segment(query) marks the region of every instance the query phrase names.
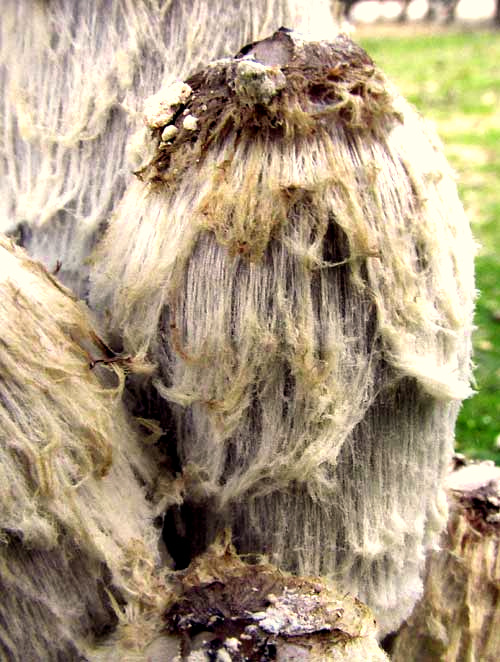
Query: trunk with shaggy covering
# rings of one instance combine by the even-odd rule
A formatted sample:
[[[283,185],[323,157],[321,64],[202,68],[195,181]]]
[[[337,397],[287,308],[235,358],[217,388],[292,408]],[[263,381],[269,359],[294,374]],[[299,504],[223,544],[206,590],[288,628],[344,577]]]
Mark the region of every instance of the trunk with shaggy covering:
[[[155,385],[174,419],[186,501],[181,513],[181,535],[188,548],[185,564],[225,526],[231,526],[239,552],[265,553],[278,565],[298,573],[327,575],[370,605],[387,632],[409,614],[422,589],[424,552],[435,544],[446,519],[446,502],[441,486],[452,453],[454,424],[461,399],[469,395],[471,317],[474,293],[470,230],[436,136],[394,90],[361,49],[343,36],[331,42],[313,42],[282,29],[271,38],[243,49],[236,58],[218,61],[147,101],[145,118],[151,128],[153,156],[126,193],[97,256],[93,277],[93,300],[128,353],[146,354],[160,366]],[[167,545],[174,531],[165,530]]]
[[[453,427],[460,400],[468,395],[472,285],[471,236],[437,140],[359,49],[345,39],[321,45],[281,32],[273,39],[244,48],[237,59],[218,62],[171,89],[171,81],[285,24],[330,31],[332,25],[327,0],[256,2],[58,0],[48,3],[7,1],[2,8],[0,77],[5,92],[2,104],[2,225],[82,296],[87,293],[88,255],[108,218],[117,213],[94,270],[94,301],[124,350],[157,363],[156,390],[164,400],[160,416],[176,429],[175,454],[182,472],[163,502],[185,501],[167,514],[164,534],[171,549],[181,540],[179,563],[186,563],[229,524],[239,551],[267,555],[282,568],[333,576],[342,588],[368,600],[387,631],[399,623],[419,596],[424,552],[433,546],[447,513],[440,486],[451,452]],[[11,369],[2,387],[5,516],[0,581],[10,596],[3,605],[1,644],[13,659],[76,659],[90,648],[89,660],[142,660],[159,629],[170,588],[158,571],[153,508],[143,495],[156,476],[153,457],[143,453],[139,434],[111,393],[118,386],[99,365],[89,372],[87,359],[108,356],[86,322],[71,323],[59,316],[63,304],[52,299],[55,282],[29,260],[18,273],[44,273],[40,289],[32,278],[3,297],[8,317],[20,320],[22,352],[11,336],[1,357]],[[139,130],[142,99],[160,89],[145,107],[147,127]],[[143,179],[128,187],[130,165]],[[115,633],[97,641],[110,626]]]

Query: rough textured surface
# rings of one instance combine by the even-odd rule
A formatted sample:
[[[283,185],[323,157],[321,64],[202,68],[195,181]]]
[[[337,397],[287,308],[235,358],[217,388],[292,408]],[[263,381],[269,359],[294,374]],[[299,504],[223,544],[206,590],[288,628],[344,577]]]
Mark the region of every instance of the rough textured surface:
[[[0,16],[0,87],[3,91],[0,109],[0,231],[11,233],[51,270],[60,262],[60,279],[81,296],[87,292],[87,258],[103,226],[111,216],[132,173],[143,157],[141,112],[144,98],[178,78],[183,78],[209,60],[232,53],[243,44],[266,35],[283,25],[330,35],[334,29],[328,0],[137,0],[3,0]]]
[[[450,501],[450,516],[447,529],[442,539],[442,549],[431,554],[428,561],[424,595],[409,620],[396,636],[391,655],[392,662],[405,662],[409,660],[424,660],[428,662],[497,662],[500,649],[500,468],[483,463],[466,467],[452,474],[447,481]]]
[[[380,662],[388,659],[377,645],[375,623],[369,610],[352,596],[339,594],[332,586],[316,578],[298,578],[283,573],[269,564],[248,565],[241,560],[228,545],[213,546],[193,563],[186,572],[176,574],[174,585],[175,597],[166,614],[166,622],[169,630],[182,638],[178,660],[211,660],[241,662],[291,661],[297,659],[313,662],[324,660]]]
[[[131,623],[151,600],[155,605],[157,584],[152,569],[159,560],[158,533],[152,524],[154,509],[146,493],[152,493],[157,471],[155,458],[146,448],[145,437],[127,416],[120,399],[124,375],[116,363],[105,367],[95,362],[106,358],[105,348],[91,327],[89,314],[53,276],[8,240],[0,237],[0,591],[0,657],[4,660],[78,660],[87,646],[117,625],[117,614]]]
[[[410,612],[421,591],[424,552],[434,545],[447,517],[441,483],[452,452],[454,423],[461,398],[469,396],[470,338],[474,291],[471,234],[436,136],[390,86],[365,53],[344,36],[330,43],[309,41],[283,30],[271,38],[243,49],[236,58],[214,62],[186,80],[192,92],[175,107],[168,126],[151,125],[152,159],[138,170],[139,179],[127,191],[98,254],[93,279],[93,300],[128,353],[146,354],[160,366],[155,385],[164,402],[164,418],[174,417],[185,504],[168,522],[167,539],[172,540],[176,521],[181,542],[180,565],[205,547],[222,527],[230,524],[238,552],[265,552],[274,563],[300,574],[333,575],[340,585],[369,604],[386,630],[392,629]],[[185,127],[185,117],[195,117],[196,123]]]

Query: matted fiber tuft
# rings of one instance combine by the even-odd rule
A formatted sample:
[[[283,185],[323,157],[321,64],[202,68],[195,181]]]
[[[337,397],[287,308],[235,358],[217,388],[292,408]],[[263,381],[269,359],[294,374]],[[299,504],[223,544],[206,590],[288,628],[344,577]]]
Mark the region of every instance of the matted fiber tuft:
[[[127,415],[121,402],[123,375],[119,368],[92,367],[92,362],[102,358],[104,348],[92,328],[88,313],[46,270],[10,241],[0,237],[0,584],[2,595],[0,610],[0,658],[8,660],[76,660],[92,643],[115,626],[124,603],[131,603],[138,612],[151,601],[159,601],[158,581],[152,571],[159,559],[157,534],[152,521],[155,513],[146,493],[152,492],[157,471],[155,461],[140,432]]]

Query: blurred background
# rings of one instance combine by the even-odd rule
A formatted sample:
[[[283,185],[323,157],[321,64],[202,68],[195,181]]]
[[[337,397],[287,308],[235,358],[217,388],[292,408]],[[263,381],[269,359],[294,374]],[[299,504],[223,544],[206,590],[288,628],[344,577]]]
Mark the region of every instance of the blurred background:
[[[375,61],[427,119],[434,122],[444,144],[446,154],[456,172],[460,193],[479,246],[476,262],[476,275],[479,292],[475,322],[474,348],[476,395],[464,403],[456,428],[457,450],[477,459],[490,459],[500,464],[500,149],[500,0],[344,0],[336,3],[335,12],[346,21],[353,38],[363,46]]]

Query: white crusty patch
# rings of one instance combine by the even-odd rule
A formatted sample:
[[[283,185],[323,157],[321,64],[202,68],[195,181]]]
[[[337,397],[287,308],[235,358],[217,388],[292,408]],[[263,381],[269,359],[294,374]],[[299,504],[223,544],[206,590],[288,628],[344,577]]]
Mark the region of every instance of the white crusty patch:
[[[162,133],[162,134],[161,138],[163,142],[166,142],[171,140],[175,137],[178,132],[177,126],[173,125],[169,125],[167,126],[166,126]]]
[[[189,114],[184,118],[183,123],[183,127],[185,130],[192,131],[196,130],[198,122],[197,118],[192,115]]]
[[[180,81],[177,81],[167,87],[163,88],[157,93],[147,98],[144,104],[143,116],[146,125],[152,128],[159,128],[169,123],[180,105],[186,103],[192,92],[191,87],[187,84]]]
[[[241,100],[251,105],[261,103],[265,105],[269,104],[271,100],[286,84],[286,80],[284,75],[279,67],[271,67],[249,60],[245,60],[238,64],[235,83],[235,88]]]
[[[339,609],[329,608],[329,619],[325,619],[325,605],[324,598],[319,595],[306,595],[285,588],[283,594],[279,597],[268,595],[271,604],[265,611],[252,613],[252,617],[262,629],[270,634],[278,634],[290,636],[305,635],[320,631],[333,629],[332,616],[340,617],[344,611],[340,607],[341,603],[339,600]]]

